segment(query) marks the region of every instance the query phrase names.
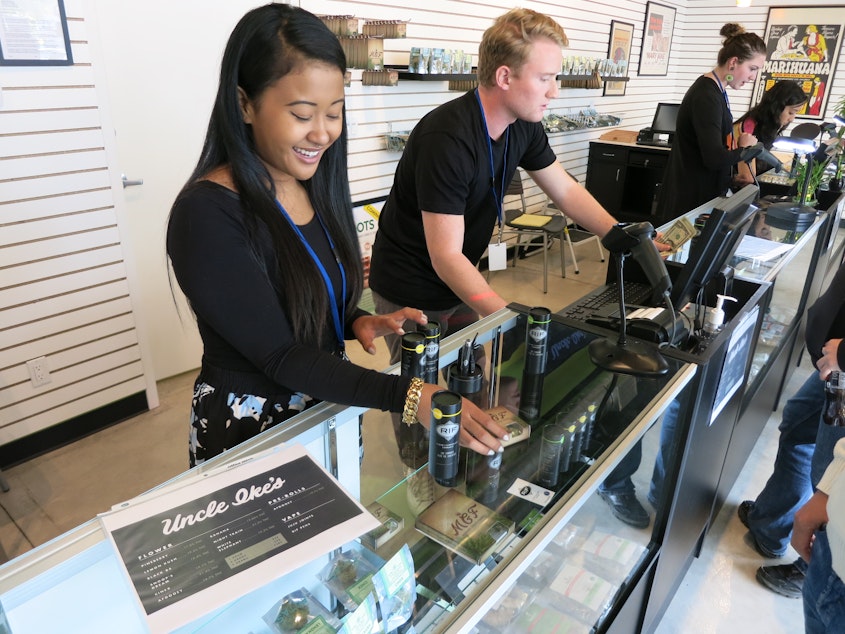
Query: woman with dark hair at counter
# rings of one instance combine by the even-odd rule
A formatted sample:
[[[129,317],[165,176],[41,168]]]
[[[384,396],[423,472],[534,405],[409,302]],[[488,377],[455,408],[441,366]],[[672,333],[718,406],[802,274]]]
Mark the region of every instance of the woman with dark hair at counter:
[[[784,129],[790,125],[808,102],[808,97],[798,83],[792,80],[780,80],[764,93],[759,103],[753,107],[735,122],[733,132],[734,138],[738,139],[742,133],[752,134],[770,150],[774,142]],[[734,186],[741,186],[754,182],[753,176],[774,166],[767,163],[758,157],[749,164],[741,161],[738,165],[739,169],[734,182]]]
[[[685,94],[678,112],[675,135],[658,203],[658,217],[675,218],[716,197],[725,195],[731,183],[733,169],[740,160],[742,148],[756,144],[758,139],[755,135],[744,133],[737,139],[733,139],[733,122],[727,89],[737,90],[755,79],[765,60],[766,44],[757,34],[746,32],[740,24],[730,23],[723,26],[719,34],[725,38],[717,57],[717,66],[697,79]]]
[[[172,207],[167,230],[167,250],[175,275],[195,314],[204,349],[192,403],[189,452],[191,467],[295,415],[318,400],[403,413],[404,422],[429,421],[431,395],[440,388],[415,379],[367,370],[350,362],[345,355],[345,339],[357,339],[366,351],[374,352],[374,339],[387,333],[401,334],[405,319],[426,324],[426,317],[419,309],[403,308],[388,315],[371,315],[357,308],[363,285],[363,272],[352,212],[348,179],[344,81],[346,59],[338,39],[314,14],[288,4],[271,4],[249,11],[232,31],[222,59],[219,87],[199,162]],[[506,433],[487,414],[464,398],[461,443],[481,453],[494,454]]]

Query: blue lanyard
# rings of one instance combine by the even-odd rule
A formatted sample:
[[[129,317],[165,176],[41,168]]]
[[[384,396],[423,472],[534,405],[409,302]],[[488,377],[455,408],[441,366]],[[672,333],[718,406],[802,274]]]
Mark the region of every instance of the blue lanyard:
[[[315,212],[334,256],[339,269],[342,285],[342,292],[338,303],[332,282],[324,265],[304,236],[299,228],[292,220],[280,202],[276,200],[277,205],[282,215],[287,221],[296,234],[316,265],[324,281],[329,297],[329,302],[336,335],[341,354],[345,357],[344,321],[345,317],[346,283],[345,269],[337,256],[334,243],[320,215]]]
[[[723,86],[719,78],[715,72],[711,70],[711,73],[718,84],[719,88],[723,95],[726,105],[728,113],[732,120],[731,112],[730,108],[729,99],[727,95],[726,90]],[[735,142],[733,130],[733,126],[731,126],[730,137],[731,140],[730,149],[733,149],[734,143]]]
[[[496,207],[497,213],[499,232],[499,240],[501,241],[503,226],[503,200],[506,189],[505,177],[507,170],[507,159],[509,140],[509,127],[505,130],[505,143],[502,172],[501,189],[501,196],[496,192],[494,163],[492,145],[487,125],[486,118],[477,88],[475,94],[481,113],[485,137],[487,142],[489,159],[491,176],[491,186]]]

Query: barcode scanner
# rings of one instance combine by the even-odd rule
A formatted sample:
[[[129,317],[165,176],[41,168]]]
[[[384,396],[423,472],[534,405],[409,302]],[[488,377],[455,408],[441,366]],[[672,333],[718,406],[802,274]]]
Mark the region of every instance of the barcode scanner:
[[[663,296],[671,290],[672,283],[664,262],[652,240],[657,234],[650,222],[638,222],[636,223],[620,223],[611,228],[602,241],[603,245],[614,254],[629,252],[642,269],[655,292],[655,296]]]

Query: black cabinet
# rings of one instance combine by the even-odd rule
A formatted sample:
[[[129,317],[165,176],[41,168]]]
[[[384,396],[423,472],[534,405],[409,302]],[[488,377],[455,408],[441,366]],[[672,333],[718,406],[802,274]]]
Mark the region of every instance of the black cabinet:
[[[650,221],[655,227],[672,219],[657,216],[656,204],[660,186],[668,160],[669,148],[642,146],[630,143],[597,141],[590,143],[586,182],[586,188],[612,215],[621,221]]]

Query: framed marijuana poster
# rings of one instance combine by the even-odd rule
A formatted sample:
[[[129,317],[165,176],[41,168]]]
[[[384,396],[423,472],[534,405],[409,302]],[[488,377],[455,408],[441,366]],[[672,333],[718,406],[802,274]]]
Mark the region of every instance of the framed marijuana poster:
[[[645,19],[643,27],[643,36],[638,75],[661,76],[667,76],[670,51],[675,21],[676,9],[653,2],[647,2]]]
[[[608,51],[608,58],[613,64],[614,74],[627,77],[634,29],[634,25],[618,21],[612,19],[610,27],[610,35]],[[604,87],[603,96],[623,96],[626,92],[627,81],[606,81]]]
[[[825,117],[829,95],[830,83],[834,74],[845,28],[845,6],[833,6],[815,7],[802,6],[798,7],[773,7],[769,9],[766,27],[763,38],[767,47],[766,61],[755,82],[751,101],[752,105],[758,103],[765,92],[778,81],[787,80],[797,82],[808,96],[808,105],[798,118],[821,120]]]

